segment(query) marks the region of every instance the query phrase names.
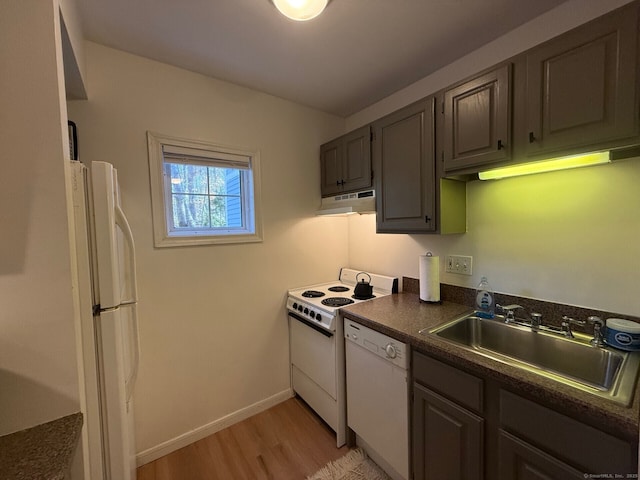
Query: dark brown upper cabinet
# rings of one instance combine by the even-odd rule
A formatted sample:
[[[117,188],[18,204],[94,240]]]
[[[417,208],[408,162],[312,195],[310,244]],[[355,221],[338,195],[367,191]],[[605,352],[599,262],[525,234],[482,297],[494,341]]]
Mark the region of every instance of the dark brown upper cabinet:
[[[444,172],[448,173],[499,162],[507,162],[511,157],[511,64],[505,64],[445,91],[442,111],[444,132],[442,150],[442,158],[444,162]]]
[[[533,49],[526,54],[526,93],[522,107],[526,110],[526,128],[520,131],[521,139],[527,157],[555,154],[567,154],[619,145],[623,139],[635,137],[638,133],[637,64],[638,1],[575,29]]]
[[[371,157],[371,128],[367,126],[358,129],[334,140],[322,145],[320,149],[321,179],[321,193],[323,197],[369,188],[372,184]]]
[[[375,176],[377,220],[377,233],[427,233],[436,231],[435,207],[434,118],[435,97],[430,97],[405,107],[373,123],[373,161]]]

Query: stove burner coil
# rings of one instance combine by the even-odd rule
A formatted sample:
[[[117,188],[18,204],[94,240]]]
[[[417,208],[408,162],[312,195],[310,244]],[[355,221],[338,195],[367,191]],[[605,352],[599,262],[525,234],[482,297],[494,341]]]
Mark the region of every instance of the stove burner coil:
[[[321,297],[325,295],[325,293],[315,290],[307,290],[302,293],[303,298],[304,297],[309,298],[316,298]]]
[[[323,304],[332,307],[341,307],[355,302],[352,299],[344,297],[332,297],[324,299],[320,302]]]
[[[328,288],[329,291],[334,292],[346,292],[350,290],[351,289],[345,286],[341,286],[337,285],[339,286],[333,286]]]

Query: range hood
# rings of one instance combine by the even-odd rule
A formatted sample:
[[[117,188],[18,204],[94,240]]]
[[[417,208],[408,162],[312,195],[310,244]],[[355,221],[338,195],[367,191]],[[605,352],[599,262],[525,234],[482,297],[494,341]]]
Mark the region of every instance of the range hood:
[[[316,213],[316,215],[343,215],[356,213],[360,214],[371,213],[375,213],[376,209],[375,202],[375,190],[364,190],[366,191],[355,192],[342,194],[330,197],[326,197],[322,198],[320,209]]]

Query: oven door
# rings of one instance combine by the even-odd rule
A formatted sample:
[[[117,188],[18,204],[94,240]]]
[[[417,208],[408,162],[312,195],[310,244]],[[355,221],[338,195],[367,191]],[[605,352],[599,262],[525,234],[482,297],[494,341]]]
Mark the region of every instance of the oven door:
[[[310,380],[319,386],[335,400],[336,396],[336,347],[335,336],[332,332],[312,324],[303,318],[289,311],[290,348],[291,352],[291,363]]]

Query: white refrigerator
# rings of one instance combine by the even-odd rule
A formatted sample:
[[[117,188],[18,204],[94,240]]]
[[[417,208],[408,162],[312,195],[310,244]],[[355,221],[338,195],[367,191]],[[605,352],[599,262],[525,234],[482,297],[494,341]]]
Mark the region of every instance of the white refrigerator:
[[[77,260],[78,282],[81,316],[81,383],[84,387],[81,397],[86,426],[82,440],[85,477],[95,480],[134,480],[136,469],[132,395],[138,372],[139,358],[135,248],[130,227],[121,207],[117,171],[110,163],[92,161],[90,175],[87,168],[79,162],[72,161],[71,166]]]

